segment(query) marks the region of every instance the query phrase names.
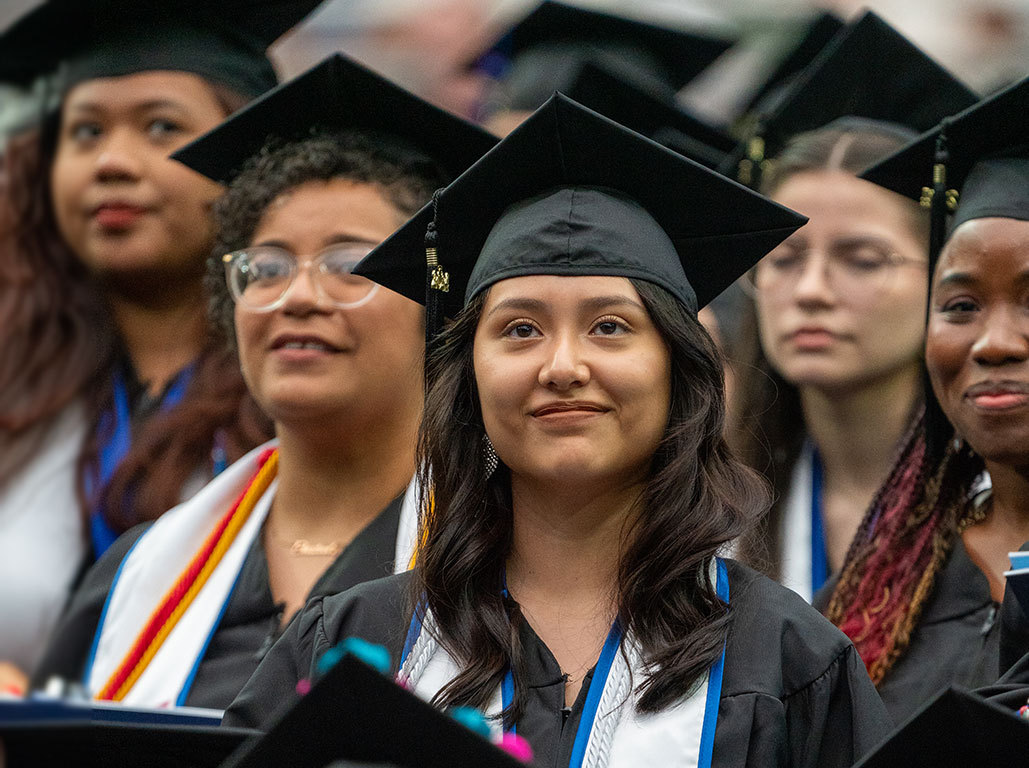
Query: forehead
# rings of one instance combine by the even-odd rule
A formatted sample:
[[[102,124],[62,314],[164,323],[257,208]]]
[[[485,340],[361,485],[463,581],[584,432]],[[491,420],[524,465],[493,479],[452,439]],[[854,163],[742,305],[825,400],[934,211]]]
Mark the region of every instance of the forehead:
[[[376,185],[340,178],[325,181],[318,180],[306,182],[281,193],[265,209],[255,230],[254,238],[300,233],[316,238],[343,235],[376,243],[386,238],[398,225],[401,215],[397,208],[388,201],[381,188]]]
[[[642,305],[639,295],[627,277],[591,275],[584,276],[531,275],[502,279],[489,288],[484,308],[486,313],[503,302],[531,300],[553,308],[576,307],[585,302],[598,299],[625,300]]]
[[[222,110],[211,88],[206,81],[197,75],[184,72],[162,70],[136,73],[122,76],[87,80],[73,86],[63,98],[63,111],[90,109],[115,110],[137,108],[142,105],[154,103],[167,103],[186,108]]]
[[[771,194],[772,199],[809,217],[809,221],[796,234],[802,236],[820,230],[858,226],[870,232],[882,230],[899,230],[905,234],[911,230],[910,217],[915,204],[895,193],[841,171],[818,170],[800,172],[787,177]]]
[[[954,232],[948,240],[941,254],[935,282],[956,272],[976,275],[981,274],[1002,279],[1025,271],[1029,263],[1029,222],[1000,217],[975,219],[963,223]]]

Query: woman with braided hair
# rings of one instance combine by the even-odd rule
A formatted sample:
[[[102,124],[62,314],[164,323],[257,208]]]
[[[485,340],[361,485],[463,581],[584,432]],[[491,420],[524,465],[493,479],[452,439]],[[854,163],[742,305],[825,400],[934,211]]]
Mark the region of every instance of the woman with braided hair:
[[[973,687],[991,683],[1028,648],[1006,647],[1001,629],[1016,604],[1004,602],[1007,554],[1029,541],[1029,476],[1029,284],[1029,160],[1023,148],[1025,106],[1029,98],[1029,82],[1024,82],[971,108],[866,173],[868,179],[913,197],[932,171],[934,144],[949,152],[947,189],[933,191],[933,206],[941,206],[945,194],[958,201],[946,238],[942,230],[943,214],[938,208],[933,241],[942,243],[931,279],[925,362],[931,386],[924,414],[906,440],[902,453],[862,523],[826,605],[827,616],[852,638],[895,721],[904,719],[939,690],[952,683]]]

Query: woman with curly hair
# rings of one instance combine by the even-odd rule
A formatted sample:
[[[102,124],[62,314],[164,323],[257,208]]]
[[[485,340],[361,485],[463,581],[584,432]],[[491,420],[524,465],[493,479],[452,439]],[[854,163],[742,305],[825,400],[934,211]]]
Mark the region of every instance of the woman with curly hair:
[[[87,574],[37,672],[36,686],[52,675],[83,680],[93,697],[147,706],[187,704],[224,709],[252,672],[261,656],[308,597],[337,592],[357,583],[408,568],[414,539],[414,452],[422,405],[423,311],[416,303],[350,273],[352,265],[429,199],[431,192],[493,144],[493,137],[337,57],[267,95],[191,146],[191,152],[243,167],[215,208],[220,232],[209,267],[213,314],[219,330],[235,347],[251,396],[273,422],[277,439],[252,451],[152,526],[136,528],[121,537]],[[318,105],[340,93],[383,105],[383,115],[419,114],[419,132],[388,125],[375,134],[365,121],[339,109],[331,125],[312,131],[319,119],[285,106],[298,92],[307,95],[313,87]],[[234,135],[267,136],[270,128],[264,118],[266,109],[289,118],[245,164]],[[438,138],[460,139],[457,149],[422,133],[432,125]]]
[[[849,642],[799,597],[749,569],[716,556],[762,509],[766,497],[755,475],[733,458],[725,443],[722,367],[717,349],[697,319],[697,310],[799,225],[802,218],[557,94],[363,262],[357,270],[412,297],[426,296],[430,332],[445,315],[455,319],[429,346],[426,409],[420,445],[423,486],[422,533],[415,570],[308,603],[226,714],[226,722],[267,725],[295,695],[296,677],[315,674],[327,649],[350,634],[388,647],[401,682],[440,707],[469,706],[485,709],[495,729],[515,730],[531,744],[537,765],[849,766],[879,738],[885,726],[882,708]]]
[[[912,197],[931,195],[935,218],[930,251],[934,267],[931,278],[925,361],[930,385],[924,416],[905,439],[902,453],[861,525],[827,605],[827,616],[852,638],[895,721],[904,719],[939,690],[953,683],[971,687],[992,683],[1027,647],[1003,648],[1000,616],[1009,554],[1029,540],[1025,500],[1029,491],[1024,475],[1029,457],[1029,336],[1025,275],[1029,265],[1029,164],[1023,148],[1029,82],[1024,81],[949,120],[865,174],[870,180]],[[945,233],[943,227],[949,199],[954,214]]]

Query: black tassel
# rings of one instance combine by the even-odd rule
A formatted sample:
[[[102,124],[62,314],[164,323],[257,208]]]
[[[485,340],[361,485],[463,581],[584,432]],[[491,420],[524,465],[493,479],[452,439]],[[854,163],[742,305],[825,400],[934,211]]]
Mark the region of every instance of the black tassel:
[[[931,280],[933,274],[946,238],[946,218],[948,210],[948,193],[946,187],[946,166],[949,160],[949,152],[947,146],[947,130],[949,126],[949,119],[945,119],[941,124],[941,128],[936,140],[934,159],[930,213],[929,274]]]
[[[426,345],[428,353],[434,339],[443,330],[444,314],[441,294],[449,291],[449,276],[438,263],[438,234],[437,229],[438,201],[441,190],[437,190],[432,197],[433,211],[433,219],[428,225],[424,240],[426,259],[426,276],[425,281],[426,299]]]
[[[923,204],[929,196],[930,224],[930,233],[928,270],[930,290],[936,266],[946,238],[947,212],[956,206],[956,193],[946,188],[946,167],[949,160],[949,151],[947,145],[947,131],[950,120],[946,118],[941,124],[935,147],[932,185],[931,190],[923,188]],[[925,389],[925,429],[928,459],[934,465],[943,457],[949,440],[953,439],[954,431],[935,396],[926,371],[923,382]],[[932,304],[927,301],[927,323]]]

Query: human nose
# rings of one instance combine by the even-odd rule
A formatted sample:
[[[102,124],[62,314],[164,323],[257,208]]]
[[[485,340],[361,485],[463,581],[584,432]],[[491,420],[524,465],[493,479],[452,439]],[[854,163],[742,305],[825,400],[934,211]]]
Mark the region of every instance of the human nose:
[[[142,171],[143,160],[134,146],[132,140],[121,131],[115,131],[104,142],[97,155],[94,164],[94,171],[98,180],[122,180],[138,178]]]
[[[315,267],[311,260],[298,261],[292,282],[287,288],[284,298],[283,309],[287,314],[304,315],[319,311],[326,311],[328,302],[316,284],[316,278],[313,271]]]
[[[803,306],[819,306],[832,304],[835,298],[835,294],[831,282],[831,267],[828,257],[816,251],[808,251],[800,262],[799,269],[795,277],[796,281],[793,288],[793,294],[796,301]]]
[[[1022,362],[1029,359],[1029,328],[1025,328],[1025,321],[1021,321],[1007,311],[995,311],[987,314],[981,332],[972,347],[972,356],[978,364],[994,366]]]
[[[549,347],[546,359],[539,372],[539,383],[545,387],[564,391],[585,385],[590,380],[590,370],[584,358],[580,340],[574,333],[558,334]]]

